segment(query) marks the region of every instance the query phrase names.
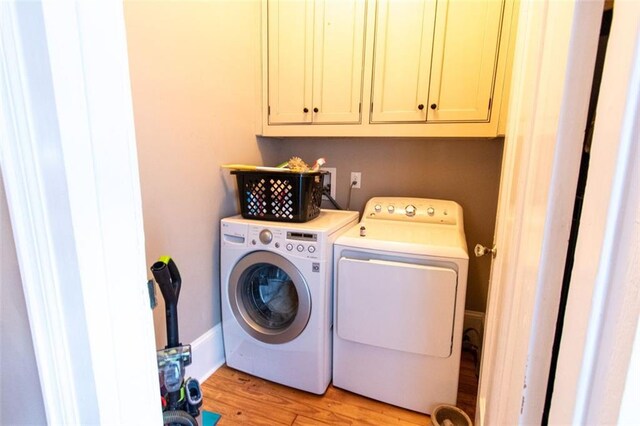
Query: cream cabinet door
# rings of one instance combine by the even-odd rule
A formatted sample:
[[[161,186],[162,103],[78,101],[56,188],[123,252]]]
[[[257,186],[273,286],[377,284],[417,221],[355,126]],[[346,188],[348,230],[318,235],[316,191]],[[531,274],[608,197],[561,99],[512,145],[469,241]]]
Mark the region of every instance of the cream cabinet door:
[[[431,58],[436,9],[436,0],[379,0],[377,4],[375,30],[375,41],[372,90],[371,123],[393,122],[425,122],[427,118],[427,107]]]
[[[269,124],[310,123],[312,119],[311,107],[312,101],[313,32],[314,4],[309,1],[284,0],[282,1],[268,1],[268,82]]]
[[[498,53],[504,0],[439,0],[430,80],[428,122],[488,122],[490,118],[490,111]]]
[[[316,2],[316,24],[314,54],[313,123],[361,123],[361,108],[364,50],[365,12],[365,0],[325,0]]]
[[[365,0],[318,0],[314,1],[292,0],[269,0],[267,4],[268,10],[268,78],[269,124],[330,123],[360,123],[365,20]]]

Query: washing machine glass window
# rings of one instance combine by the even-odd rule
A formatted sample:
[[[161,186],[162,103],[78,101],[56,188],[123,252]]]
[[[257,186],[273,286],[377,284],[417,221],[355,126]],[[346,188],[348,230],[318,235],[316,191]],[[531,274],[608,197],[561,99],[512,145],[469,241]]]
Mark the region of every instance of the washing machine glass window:
[[[253,337],[263,342],[274,344],[283,343],[293,340],[303,331],[309,319],[311,311],[311,302],[310,291],[301,273],[291,262],[280,255],[264,251],[249,253],[238,262],[231,273],[229,289],[229,298],[234,315],[243,329]]]
[[[296,290],[289,276],[280,268],[271,264],[262,263],[252,267],[245,272],[242,288],[242,299],[248,313],[255,322],[268,329],[277,330],[285,328],[293,322],[298,306],[298,299]]]

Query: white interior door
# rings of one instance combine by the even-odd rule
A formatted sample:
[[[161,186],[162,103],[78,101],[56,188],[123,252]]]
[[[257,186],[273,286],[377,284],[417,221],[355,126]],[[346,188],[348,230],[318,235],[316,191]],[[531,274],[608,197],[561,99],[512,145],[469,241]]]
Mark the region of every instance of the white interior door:
[[[476,419],[478,425],[509,424],[541,424],[552,348],[581,153],[602,8],[602,2],[541,2],[521,2],[513,77],[495,234],[496,256],[492,263]]]

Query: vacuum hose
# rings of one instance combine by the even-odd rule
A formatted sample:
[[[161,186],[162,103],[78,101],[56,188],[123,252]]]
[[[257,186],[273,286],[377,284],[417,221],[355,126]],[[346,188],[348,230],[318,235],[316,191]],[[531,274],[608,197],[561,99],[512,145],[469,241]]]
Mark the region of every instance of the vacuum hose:
[[[176,424],[188,426],[198,426],[196,419],[188,413],[184,411],[178,410],[172,411],[165,411],[163,414],[163,421],[164,425],[169,425]]]
[[[152,273],[162,293],[165,303],[166,322],[167,334],[167,344],[166,348],[172,348],[180,346],[179,338],[177,305],[181,286],[181,278],[175,262],[170,257],[165,257],[154,263],[151,268]]]

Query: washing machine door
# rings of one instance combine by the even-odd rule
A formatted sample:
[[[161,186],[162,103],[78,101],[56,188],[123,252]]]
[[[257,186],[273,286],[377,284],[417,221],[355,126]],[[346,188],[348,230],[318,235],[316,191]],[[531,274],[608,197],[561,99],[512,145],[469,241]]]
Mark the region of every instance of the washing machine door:
[[[232,270],[228,287],[229,300],[234,316],[242,328],[253,337],[265,343],[276,344],[286,343],[296,338],[306,328],[311,312],[311,298],[308,286],[302,274],[289,260],[277,254],[264,251],[251,252],[241,259]]]

